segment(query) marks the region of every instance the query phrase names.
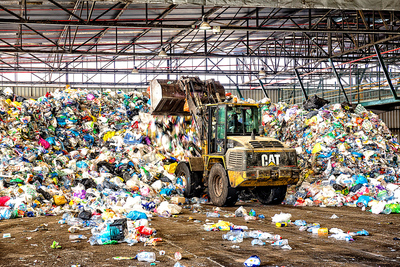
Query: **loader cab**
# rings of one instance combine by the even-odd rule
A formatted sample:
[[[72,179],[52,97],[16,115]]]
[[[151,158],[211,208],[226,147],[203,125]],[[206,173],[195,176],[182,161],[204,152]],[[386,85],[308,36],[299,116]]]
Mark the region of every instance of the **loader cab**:
[[[207,105],[208,121],[208,127],[209,131],[208,136],[208,154],[225,154],[227,149],[227,136],[249,136],[259,128],[259,120],[258,105],[252,104],[240,104],[224,103],[222,104],[217,104]]]

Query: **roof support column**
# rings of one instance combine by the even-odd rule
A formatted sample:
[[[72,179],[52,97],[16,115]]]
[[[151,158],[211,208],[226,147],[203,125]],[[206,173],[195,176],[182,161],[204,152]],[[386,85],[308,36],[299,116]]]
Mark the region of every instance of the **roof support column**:
[[[343,85],[339,76],[337,72],[333,62],[331,58],[328,59],[331,65],[333,71],[335,75],[339,85],[346,100],[346,102],[350,103],[348,98],[345,92]]]
[[[296,75],[301,87],[303,94],[305,98],[305,100],[308,100],[308,96],[305,89],[302,81],[301,78],[297,69],[294,69]]]
[[[265,96],[265,97],[269,98],[269,97],[263,83],[261,80],[262,79],[258,79],[259,83],[261,86],[263,92]]]
[[[392,83],[391,79],[385,64],[381,55],[377,44],[374,44],[374,46],[380,65],[383,70],[384,74],[389,85],[389,87],[392,93],[395,100],[400,100],[400,98],[397,94]]]

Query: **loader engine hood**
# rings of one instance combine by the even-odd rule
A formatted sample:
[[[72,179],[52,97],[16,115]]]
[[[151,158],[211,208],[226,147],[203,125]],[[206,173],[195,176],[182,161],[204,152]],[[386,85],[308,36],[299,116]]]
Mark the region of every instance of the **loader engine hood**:
[[[230,148],[243,147],[247,149],[272,148],[276,149],[280,148],[284,148],[288,149],[288,146],[281,142],[273,138],[265,137],[256,137],[255,140],[251,140],[251,136],[228,136],[227,141],[227,146],[228,150]]]
[[[290,148],[275,139],[263,137],[259,137],[252,141],[250,137],[237,137],[233,138],[228,138],[228,150],[226,155],[227,163],[227,170],[246,171],[254,169],[259,169],[267,167],[294,167],[297,163],[297,158],[295,149]]]

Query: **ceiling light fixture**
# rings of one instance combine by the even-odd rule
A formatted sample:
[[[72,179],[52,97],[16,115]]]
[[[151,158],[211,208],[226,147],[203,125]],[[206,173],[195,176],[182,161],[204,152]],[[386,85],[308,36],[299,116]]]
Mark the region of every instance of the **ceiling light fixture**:
[[[132,73],[135,74],[139,73],[139,71],[137,67],[136,66],[132,69]]]
[[[263,69],[265,68],[261,68],[261,70],[259,72],[259,76],[265,76],[266,74],[265,70]]]
[[[206,19],[203,15],[202,19],[202,23],[200,25],[199,29],[202,30],[211,30],[212,28],[208,22],[207,21],[207,17]]]
[[[160,57],[167,57],[168,56],[164,48],[161,48],[161,50],[158,55]]]

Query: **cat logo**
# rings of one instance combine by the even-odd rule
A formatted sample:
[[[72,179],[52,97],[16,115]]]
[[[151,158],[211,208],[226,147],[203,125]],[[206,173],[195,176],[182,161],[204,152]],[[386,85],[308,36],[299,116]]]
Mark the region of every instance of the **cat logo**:
[[[268,154],[270,155],[263,154],[261,160],[262,158],[262,166],[272,166],[279,165],[280,155],[278,154]]]

